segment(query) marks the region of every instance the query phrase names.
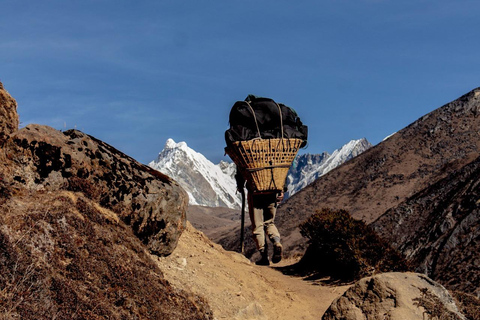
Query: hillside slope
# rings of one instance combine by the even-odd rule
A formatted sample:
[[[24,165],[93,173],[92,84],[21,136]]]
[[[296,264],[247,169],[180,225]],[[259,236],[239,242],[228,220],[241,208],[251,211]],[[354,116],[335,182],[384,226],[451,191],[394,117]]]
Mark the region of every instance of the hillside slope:
[[[284,238],[287,252],[302,252],[306,241],[300,236],[297,226],[319,208],[328,207],[348,210],[354,218],[361,219],[368,223],[373,222],[389,209],[399,205],[410,197],[465,166],[480,155],[480,87],[442,107],[431,112],[372,148],[323,176],[286,201],[279,209],[277,223]]]
[[[427,274],[431,278],[442,283],[451,289],[469,292],[480,296],[480,264],[478,263],[480,248],[480,157],[471,163],[418,193],[396,207],[389,210],[372,224],[377,233],[400,251],[417,266],[417,271]]]
[[[116,319],[213,319],[210,308],[204,299],[185,291],[173,288],[167,281],[144,244],[133,233],[132,229],[123,222],[115,212],[103,208],[80,193],[65,191],[23,192],[0,198],[0,288],[0,319],[97,319],[101,318]]]

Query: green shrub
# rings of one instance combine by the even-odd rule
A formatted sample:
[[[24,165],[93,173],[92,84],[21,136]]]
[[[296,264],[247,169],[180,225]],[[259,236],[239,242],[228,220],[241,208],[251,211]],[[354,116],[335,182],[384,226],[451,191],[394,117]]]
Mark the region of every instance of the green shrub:
[[[303,268],[308,267],[314,272],[326,274],[334,278],[347,281],[356,280],[380,272],[411,270],[403,256],[378,237],[375,232],[362,221],[353,219],[347,211],[323,208],[300,225],[300,233],[309,240],[310,245],[302,261]]]

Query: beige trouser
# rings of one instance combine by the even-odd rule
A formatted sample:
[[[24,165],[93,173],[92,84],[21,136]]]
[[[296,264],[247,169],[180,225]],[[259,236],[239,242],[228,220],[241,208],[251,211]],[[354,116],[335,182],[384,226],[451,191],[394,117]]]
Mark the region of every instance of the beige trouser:
[[[261,194],[255,194],[248,191],[248,197],[249,213],[252,226],[253,236],[258,250],[262,252],[265,248],[265,232],[273,243],[280,242],[280,235],[277,228],[274,224],[274,220],[277,206],[275,193]]]

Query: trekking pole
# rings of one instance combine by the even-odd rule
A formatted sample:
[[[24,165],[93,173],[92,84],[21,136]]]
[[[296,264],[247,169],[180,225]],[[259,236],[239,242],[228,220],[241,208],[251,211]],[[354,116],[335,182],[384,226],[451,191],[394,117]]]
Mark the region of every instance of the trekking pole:
[[[241,220],[241,226],[240,243],[241,247],[240,249],[242,254],[244,254],[244,229],[245,211],[245,192],[243,187],[240,192],[241,192],[242,198]]]

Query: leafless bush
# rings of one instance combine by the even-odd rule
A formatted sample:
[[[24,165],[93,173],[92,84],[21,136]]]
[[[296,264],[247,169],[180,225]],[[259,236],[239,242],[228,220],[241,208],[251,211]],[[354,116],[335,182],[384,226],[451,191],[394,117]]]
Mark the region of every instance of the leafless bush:
[[[480,299],[477,297],[471,294],[458,291],[454,291],[450,293],[454,296],[457,303],[457,305],[462,312],[467,318],[469,320],[480,320]]]
[[[400,271],[408,271],[410,267],[402,255],[377,236],[373,230],[362,221],[353,219],[347,211],[323,208],[300,225],[300,233],[309,240],[310,245],[303,259],[302,264],[317,272],[329,275],[334,278],[346,281],[356,280],[379,272]]]
[[[459,316],[453,313],[447,308],[442,301],[427,288],[420,288],[421,293],[421,297],[413,299],[415,306],[419,307],[423,307],[424,311],[424,319],[426,315],[428,320],[462,320]]]

